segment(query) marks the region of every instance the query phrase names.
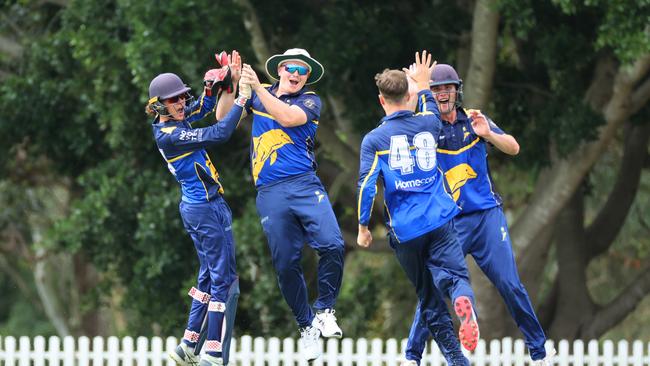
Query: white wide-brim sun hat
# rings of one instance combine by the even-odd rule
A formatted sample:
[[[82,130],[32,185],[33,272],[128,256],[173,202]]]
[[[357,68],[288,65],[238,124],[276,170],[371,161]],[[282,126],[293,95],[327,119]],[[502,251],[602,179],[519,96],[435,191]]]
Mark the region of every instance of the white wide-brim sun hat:
[[[310,72],[309,76],[306,82],[307,85],[318,82],[322,77],[324,73],[324,67],[318,61],[311,57],[309,53],[305,50],[300,48],[287,49],[283,54],[277,54],[270,57],[266,62],[265,66],[267,74],[274,80],[278,80],[278,76],[277,69],[280,64],[290,61],[301,61],[308,65]]]

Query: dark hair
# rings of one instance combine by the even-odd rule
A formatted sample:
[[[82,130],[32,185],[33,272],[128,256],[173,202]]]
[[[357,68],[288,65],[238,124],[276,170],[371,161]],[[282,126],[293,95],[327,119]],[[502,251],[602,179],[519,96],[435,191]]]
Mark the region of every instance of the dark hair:
[[[406,74],[403,71],[386,69],[383,72],[375,75],[375,81],[380,93],[388,102],[395,103],[400,103],[407,96],[409,87]]]

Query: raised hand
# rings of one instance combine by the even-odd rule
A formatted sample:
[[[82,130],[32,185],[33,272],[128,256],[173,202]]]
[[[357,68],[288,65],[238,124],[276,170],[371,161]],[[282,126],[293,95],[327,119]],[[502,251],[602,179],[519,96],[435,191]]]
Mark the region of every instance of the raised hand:
[[[242,62],[240,54],[234,49],[231,54],[227,56],[227,62],[231,69],[232,78],[233,84],[238,83],[241,76]]]
[[[469,114],[472,119],[471,126],[472,124],[472,128],[477,135],[484,138],[488,137],[490,135],[491,131],[490,125],[485,117],[480,111],[476,110],[469,110]]]
[[[252,95],[252,91],[251,86],[250,84],[244,83],[244,79],[242,77],[239,82],[239,96],[244,98],[246,99],[250,99]]]
[[[415,62],[408,67],[410,68],[403,68],[403,70],[409,78],[417,83],[419,89],[427,89],[431,73],[437,63],[436,61],[432,61],[432,55],[425,50],[423,50],[420,56],[420,52],[416,52],[415,57]]]
[[[246,64],[243,64],[241,79],[240,86],[243,82],[243,84],[247,84],[255,91],[262,87],[257,75],[250,65]]]

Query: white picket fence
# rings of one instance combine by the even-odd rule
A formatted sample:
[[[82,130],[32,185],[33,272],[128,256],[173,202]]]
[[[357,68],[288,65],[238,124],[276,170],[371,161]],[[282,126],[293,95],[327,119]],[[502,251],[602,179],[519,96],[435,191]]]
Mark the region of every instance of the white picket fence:
[[[0,336],[0,366],[60,366],[105,366],[174,366],[166,354],[175,347],[178,340],[172,337],[167,338],[125,337],[92,338],[54,337],[47,339],[39,336],[34,338],[22,337]],[[617,343],[607,340],[602,342],[561,341],[556,345],[550,341],[546,345],[548,350],[555,345],[558,354],[554,357],[554,364],[560,366],[577,365],[602,366],[650,366],[650,342],[635,341],[631,343],[624,340]],[[394,339],[383,340],[379,339],[362,339],[348,339],[338,340],[330,339],[323,343],[323,355],[311,366],[350,366],[355,365],[398,366],[406,345],[406,340],[398,341]],[[231,365],[251,366],[308,365],[301,358],[296,339],[285,339],[242,336],[231,344]],[[490,341],[488,346],[482,339],[473,354],[465,353],[473,365],[482,366],[512,365],[521,366],[531,364],[523,340],[504,339]],[[434,342],[425,352],[422,365],[443,366],[445,362]]]

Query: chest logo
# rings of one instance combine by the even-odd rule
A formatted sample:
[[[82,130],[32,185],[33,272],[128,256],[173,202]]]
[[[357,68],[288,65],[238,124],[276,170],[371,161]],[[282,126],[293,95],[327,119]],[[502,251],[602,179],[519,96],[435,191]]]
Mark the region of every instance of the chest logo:
[[[467,140],[465,139],[471,134],[467,131],[466,127],[463,127],[463,141]]]
[[[458,201],[461,192],[460,188],[466,184],[468,180],[476,178],[477,174],[472,167],[465,163],[463,163],[456,166],[449,170],[445,173],[445,177],[450,188],[454,200]]]
[[[266,161],[270,159],[270,165],[273,165],[277,159],[277,150],[287,144],[293,144],[292,139],[283,131],[279,129],[275,129],[267,131],[258,137],[253,137],[253,150],[251,158],[252,162],[252,172],[254,181],[256,182],[261,171],[264,166]]]

